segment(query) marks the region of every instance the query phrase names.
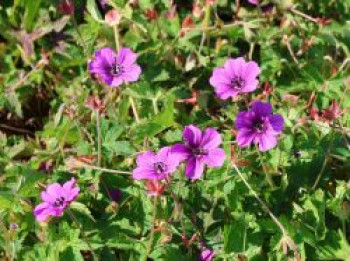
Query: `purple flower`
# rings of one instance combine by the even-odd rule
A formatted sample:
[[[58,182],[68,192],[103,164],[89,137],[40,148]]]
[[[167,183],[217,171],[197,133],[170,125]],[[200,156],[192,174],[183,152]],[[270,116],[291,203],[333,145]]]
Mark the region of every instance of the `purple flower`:
[[[128,48],[121,48],[117,55],[114,50],[108,47],[105,47],[95,52],[94,58],[89,64],[89,68],[90,74],[95,74],[103,80],[107,84],[113,87],[118,86],[125,82],[134,82],[138,80],[141,73],[141,69],[139,65],[135,64],[136,58],[137,60],[137,55]]]
[[[41,197],[44,202],[35,207],[34,212],[35,217],[38,221],[43,222],[50,216],[62,216],[65,209],[69,206],[71,202],[75,200],[79,193],[80,189],[76,185],[76,181],[73,177],[71,180],[62,185],[55,183],[48,186],[46,190],[41,193]]]
[[[213,251],[209,249],[204,249],[206,250],[202,251],[200,256],[199,261],[211,261],[213,259],[215,254],[214,251]]]
[[[222,142],[220,134],[216,130],[212,128],[207,128],[203,134],[200,129],[193,125],[185,126],[183,133],[184,144],[175,144],[172,148],[172,152],[179,157],[180,160],[187,160],[187,166],[185,172],[186,176],[190,179],[199,179],[203,172],[205,165],[207,165],[210,167],[220,167],[223,165],[225,158],[225,154],[224,150],[218,147]]]
[[[176,156],[171,154],[170,147],[164,147],[156,154],[150,151],[145,152],[139,155],[136,160],[137,164],[137,168],[133,172],[133,178],[137,180],[141,179],[154,180],[159,180],[164,179],[175,171],[179,164],[179,160]]]
[[[252,105],[251,111],[244,111],[239,113],[236,118],[235,125],[238,130],[237,140],[239,147],[246,147],[252,144],[259,144],[259,151],[266,151],[276,146],[277,142],[277,135],[282,132],[284,125],[284,121],[282,116],[278,114],[272,114],[272,106],[268,103],[264,103],[259,101],[255,101]]]
[[[216,93],[219,98],[225,100],[230,97],[234,97],[241,93],[248,93],[254,91],[258,86],[259,81],[255,78],[260,74],[260,69],[257,63],[253,61],[246,62],[242,57],[235,59],[228,59],[224,65],[224,67],[215,68],[212,75],[210,79],[210,83],[214,88]]]
[[[258,5],[259,4],[259,0],[248,0],[249,3],[254,5]]]

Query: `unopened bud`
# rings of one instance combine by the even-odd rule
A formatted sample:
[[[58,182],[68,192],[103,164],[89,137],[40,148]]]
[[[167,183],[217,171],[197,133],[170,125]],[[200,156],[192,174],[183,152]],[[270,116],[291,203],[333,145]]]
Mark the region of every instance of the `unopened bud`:
[[[115,9],[113,9],[109,11],[105,14],[105,21],[108,25],[113,26],[117,25],[117,23],[118,25],[121,19],[121,16],[119,12]]]

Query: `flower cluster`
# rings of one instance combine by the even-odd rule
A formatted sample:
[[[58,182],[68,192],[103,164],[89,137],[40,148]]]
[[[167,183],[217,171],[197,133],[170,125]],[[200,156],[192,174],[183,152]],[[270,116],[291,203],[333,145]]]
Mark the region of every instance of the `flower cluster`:
[[[187,164],[185,173],[188,179],[198,179],[202,176],[205,166],[214,167],[220,167],[223,165],[225,158],[224,150],[219,147],[222,142],[220,135],[217,131],[212,128],[208,128],[203,132],[197,127],[193,125],[185,126],[183,133],[183,138],[184,142],[181,144],[176,144],[170,147],[163,147],[157,154],[153,152],[149,151],[144,152],[138,156],[136,161],[137,165],[133,172],[133,178],[137,180],[141,179],[154,180],[166,179],[170,175],[175,172],[181,162],[185,162]]]
[[[273,148],[277,145],[277,135],[282,132],[284,125],[284,121],[282,115],[272,113],[272,107],[269,103],[265,103],[260,101],[253,101],[251,110],[238,113],[235,123],[235,126],[238,131],[237,138],[237,144],[243,148],[255,144],[259,146],[259,150],[263,152]],[[209,81],[213,87],[218,97],[224,100],[242,94],[251,92],[258,88],[259,81],[256,79],[260,73],[260,68],[254,61],[246,62],[242,57],[235,59],[228,59],[224,65],[224,67],[215,68]]]
[[[210,127],[203,130],[192,124],[184,128],[182,134],[183,142],[161,148],[158,152],[146,151],[139,154],[136,160],[137,165],[131,174],[134,180],[147,180],[146,186],[149,196],[158,196],[163,194],[171,177],[181,164],[185,164],[185,176],[192,181],[200,179],[206,168],[218,168],[224,165],[225,153],[221,146],[222,140],[218,131]],[[271,105],[257,100],[252,102],[251,109],[239,112],[235,121],[235,126],[238,131],[237,136],[237,144],[242,148],[252,145],[257,145],[260,151],[266,151],[276,146],[277,142],[277,136],[282,132],[284,125],[283,117],[278,114],[273,114]],[[234,59],[228,59],[222,67],[215,68],[209,81],[219,99],[225,100],[252,92],[259,87],[259,79],[260,69],[257,63],[253,61],[246,61],[241,57]],[[138,56],[128,48],[122,48],[116,53],[113,49],[106,47],[95,52],[94,58],[89,63],[90,74],[102,82],[112,87],[118,87],[124,83],[135,82],[140,78],[141,68],[136,62]],[[64,212],[77,197],[80,189],[76,185],[76,180],[72,179],[62,185],[56,183],[49,185],[41,195],[43,202],[35,208],[34,213],[37,220],[41,222],[47,221],[50,216],[62,216]],[[87,106],[96,112],[103,113],[105,105],[98,97],[90,96],[87,102]],[[213,250],[205,249],[200,254],[199,260],[211,261],[215,254]],[[118,201],[121,197],[120,191],[116,190],[109,193],[111,199]],[[248,1],[257,5],[259,1]],[[150,20],[151,13],[149,11],[148,15]]]

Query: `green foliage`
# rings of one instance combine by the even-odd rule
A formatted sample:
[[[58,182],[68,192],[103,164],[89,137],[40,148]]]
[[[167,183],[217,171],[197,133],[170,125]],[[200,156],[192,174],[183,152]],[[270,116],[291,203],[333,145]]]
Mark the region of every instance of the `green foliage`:
[[[59,7],[65,0],[45,1],[1,0],[0,8],[0,260],[122,260],[197,260],[202,250],[211,248],[215,253],[215,260],[291,260],[350,260],[350,150],[350,134],[349,56],[350,52],[349,1],[305,0],[291,1],[263,0],[258,8],[247,1],[196,1],[203,10],[195,17],[192,12],[193,1],[176,1],[177,11],[172,13],[172,0],[110,0],[106,6],[97,0],[76,1],[74,14],[62,14]],[[222,168],[207,168],[202,178],[194,182],[185,178],[183,166],[173,175],[155,206],[145,181],[133,181],[129,173],[135,168],[137,154],[147,150],[155,151],[182,141],[182,129],[189,124],[215,128],[220,132],[227,157]],[[241,149],[237,145],[234,123],[238,113],[248,108],[254,99],[269,101],[276,112],[284,117],[285,127],[276,148],[260,155],[254,147]],[[89,74],[89,62],[99,48],[107,46],[114,48],[116,39],[121,46],[130,48],[138,54],[137,62],[142,68],[141,79],[113,89]],[[218,99],[208,81],[214,68],[223,65],[228,57],[241,57],[258,62],[261,70],[259,87],[255,92],[225,101]],[[33,214],[34,207],[40,203],[41,190],[55,182],[62,183],[75,177],[81,193],[61,217],[54,217],[46,223],[37,222]],[[122,17],[118,27],[118,38],[114,34],[114,28],[105,21],[105,14],[116,8]],[[87,103],[89,95],[98,98],[103,106],[97,111]],[[329,120],[324,116],[333,104],[340,106],[336,116]],[[251,187],[247,187],[235,169],[235,164]],[[193,17],[193,24],[183,25],[185,17]],[[268,184],[265,172],[272,177],[274,188]],[[272,9],[267,13],[265,4],[271,4]],[[117,188],[122,197],[114,196]]]

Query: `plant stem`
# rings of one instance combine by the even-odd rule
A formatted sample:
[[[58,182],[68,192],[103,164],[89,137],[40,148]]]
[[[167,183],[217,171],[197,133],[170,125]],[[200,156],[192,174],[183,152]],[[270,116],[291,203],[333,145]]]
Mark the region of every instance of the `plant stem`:
[[[291,8],[290,11],[294,14],[298,15],[308,20],[317,24],[318,23],[317,19],[314,18],[294,8]]]
[[[88,246],[92,254],[93,258],[93,260],[98,260],[97,256],[88,240],[83,229],[81,225],[71,210],[68,207],[67,212],[68,214],[71,218],[76,224],[80,230],[84,240]]]
[[[283,237],[286,241],[292,248],[297,256],[299,256],[299,254],[297,251],[297,246],[289,235],[287,231],[280,221],[278,219],[272,212],[267,205],[258,195],[245,178],[236,165],[232,162],[231,163],[232,165],[235,170],[243,182],[255,198],[260,204],[263,210],[270,216],[272,220],[282,232]]]
[[[332,130],[332,135],[330,143],[326,151],[325,158],[322,165],[320,172],[319,172],[315,181],[312,187],[313,190],[315,190],[318,185],[323,174],[325,170],[329,159],[329,155],[334,141],[334,136],[335,136],[333,131]]]
[[[114,32],[115,41],[116,51],[118,52],[120,48],[119,33],[119,31],[118,24],[117,24],[113,26]]]
[[[118,174],[124,174],[131,175],[132,173],[128,171],[116,170],[105,168],[104,168],[97,166],[85,164],[82,165],[83,168],[95,170],[109,173]]]
[[[130,95],[129,100],[132,108],[133,114],[137,123],[141,122],[140,121],[140,120],[136,107],[134,100]]]
[[[152,98],[152,103],[155,115],[156,114],[158,114],[158,111],[157,100],[155,97],[153,100]]]
[[[101,166],[102,154],[102,137],[101,133],[100,118],[100,113],[96,110],[96,121],[97,139],[98,159],[97,163],[99,167]]]
[[[264,163],[260,152],[258,147],[257,146],[257,150],[260,162],[264,172],[265,173],[265,177],[267,182],[270,186],[272,188],[274,188],[274,184],[271,176],[266,169]]]
[[[157,213],[157,206],[158,196],[154,196],[153,203],[152,221],[152,225],[150,233],[150,238],[149,238],[146,250],[146,254],[144,260],[145,261],[147,261],[148,257],[151,252],[154,239],[155,229],[155,224]]]

